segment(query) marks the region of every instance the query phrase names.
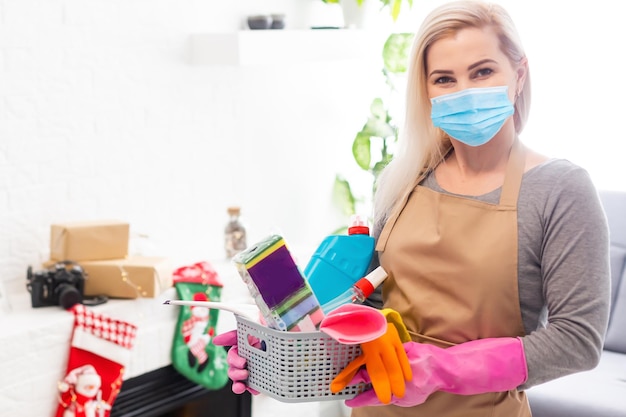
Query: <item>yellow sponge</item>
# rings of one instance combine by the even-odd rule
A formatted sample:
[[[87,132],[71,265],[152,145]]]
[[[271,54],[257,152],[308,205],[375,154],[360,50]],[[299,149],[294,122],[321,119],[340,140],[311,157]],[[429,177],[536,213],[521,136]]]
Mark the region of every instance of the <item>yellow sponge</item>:
[[[412,340],[407,330],[406,326],[405,326],[399,313],[391,308],[386,308],[381,310],[381,311],[386,318],[386,322],[393,324],[396,328],[400,337],[400,340],[404,343]]]

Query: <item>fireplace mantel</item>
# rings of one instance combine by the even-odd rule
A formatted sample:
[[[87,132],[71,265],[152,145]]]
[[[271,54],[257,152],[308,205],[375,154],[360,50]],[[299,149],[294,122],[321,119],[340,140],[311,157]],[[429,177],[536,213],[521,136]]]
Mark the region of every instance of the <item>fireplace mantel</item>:
[[[59,307],[31,308],[30,294],[24,289],[19,293],[9,293],[11,311],[0,316],[0,347],[0,365],[3,371],[0,375],[0,401],[3,415],[22,416],[51,416],[56,408],[56,385],[64,376],[73,322],[73,315]],[[163,305],[165,299],[176,298],[175,288],[169,288],[156,298],[141,298],[133,300],[110,300],[105,304],[93,307],[97,311],[138,325],[136,342],[124,378],[125,382],[171,365],[170,355],[179,307]],[[252,303],[246,288],[230,261],[212,262],[224,284],[222,300],[227,301]],[[232,314],[220,312],[217,328],[218,333],[236,328],[236,323]]]

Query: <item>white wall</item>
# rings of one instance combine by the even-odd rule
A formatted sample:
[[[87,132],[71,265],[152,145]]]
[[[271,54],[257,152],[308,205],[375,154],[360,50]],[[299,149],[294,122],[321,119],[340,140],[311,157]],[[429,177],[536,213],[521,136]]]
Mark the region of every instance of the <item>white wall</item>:
[[[51,222],[118,217],[131,223],[132,234],[149,234],[154,252],[189,262],[220,257],[226,205],[241,204],[252,241],[275,229],[305,258],[322,237],[342,223],[330,200],[334,174],[353,170],[350,147],[354,133],[361,127],[370,101],[382,86],[378,61],[344,61],[241,68],[190,65],[188,39],[193,32],[238,31],[246,14],[286,12],[288,30],[339,22],[338,9],[315,0],[249,0],[243,1],[179,0],[0,0],[0,281],[22,288],[27,265],[44,260]],[[623,157],[618,150],[625,137],[617,127],[624,107],[614,98],[625,93],[617,61],[620,24],[609,0],[566,2],[529,2],[502,0],[516,19],[530,57],[534,87],[533,108],[524,141],[542,152],[571,159],[587,168],[601,188],[625,189]],[[420,0],[394,28],[413,30],[425,12],[442,1]]]
[[[240,68],[190,65],[189,36],[196,32],[228,32],[240,29],[243,15],[286,11],[288,28],[303,28],[310,24],[306,6],[309,2],[316,17],[321,2],[303,1],[226,2],[183,0],[0,0],[0,279],[24,285],[26,265],[46,259],[50,223],[88,219],[115,218],[130,221],[132,234],[148,234],[155,253],[191,261],[220,258],[227,205],[241,204],[252,242],[273,230],[280,231],[294,248],[315,245],[341,222],[330,200],[333,178],[339,167],[349,161],[351,139],[364,121],[373,86],[382,82],[379,65],[365,65],[359,60]],[[336,10],[327,16],[329,22],[336,21]]]

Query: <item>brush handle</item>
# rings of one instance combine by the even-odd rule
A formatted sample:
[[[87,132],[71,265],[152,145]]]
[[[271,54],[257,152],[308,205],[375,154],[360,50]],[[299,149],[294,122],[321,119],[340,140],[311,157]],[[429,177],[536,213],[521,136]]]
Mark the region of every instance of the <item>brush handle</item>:
[[[230,304],[221,302],[203,301],[172,300],[165,300],[164,304],[170,305],[187,306],[203,307],[228,311],[237,315],[242,316],[254,321],[258,321],[258,308],[252,304]]]

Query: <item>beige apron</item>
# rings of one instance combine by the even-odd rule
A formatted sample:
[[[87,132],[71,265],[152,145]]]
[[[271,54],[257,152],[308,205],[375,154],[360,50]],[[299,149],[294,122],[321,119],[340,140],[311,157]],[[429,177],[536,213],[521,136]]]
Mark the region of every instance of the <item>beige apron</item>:
[[[439,193],[419,185],[406,197],[382,230],[376,249],[379,253],[381,265],[390,274],[383,285],[384,306],[400,312],[414,342],[432,343],[443,347],[481,338],[523,336],[524,332],[519,302],[517,268],[518,251],[517,216],[517,201],[525,160],[523,146],[516,140],[509,158],[499,204],[494,205],[458,196]],[[466,396],[435,391],[424,404],[413,407],[386,406],[354,408],[352,417],[488,417],[531,417],[525,393],[513,391]]]

